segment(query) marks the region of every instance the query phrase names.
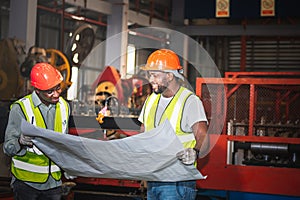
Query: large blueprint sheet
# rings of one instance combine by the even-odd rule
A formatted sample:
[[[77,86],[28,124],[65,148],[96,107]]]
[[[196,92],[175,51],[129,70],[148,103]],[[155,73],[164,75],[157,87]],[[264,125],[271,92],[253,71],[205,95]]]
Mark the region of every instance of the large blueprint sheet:
[[[103,141],[65,134],[61,134],[53,131],[39,128],[32,125],[23,120],[21,127],[22,132],[26,135],[33,136],[35,145],[65,171],[69,174],[74,176],[104,178],[111,178],[136,180],[157,181],[175,181],[204,179],[201,173],[192,165],[187,166],[181,163],[176,157],[176,153],[184,148],[177,137],[168,121],[153,130],[122,139]]]

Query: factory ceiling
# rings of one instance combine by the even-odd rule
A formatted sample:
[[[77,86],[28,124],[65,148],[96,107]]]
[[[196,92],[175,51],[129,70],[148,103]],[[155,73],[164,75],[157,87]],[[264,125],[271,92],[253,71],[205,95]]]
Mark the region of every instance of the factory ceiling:
[[[172,28],[190,35],[231,35],[252,34],[265,35],[278,33],[284,35],[299,35],[300,15],[298,11],[298,0],[287,0],[283,1],[275,0],[275,17],[259,17],[260,0],[246,0],[242,1],[234,0],[230,0],[230,16],[226,18],[219,18],[215,17],[215,13],[216,1],[170,0],[129,0],[129,18],[128,25],[133,27],[154,26]],[[111,8],[114,2],[119,0],[37,0],[38,6],[40,12],[52,12],[65,15],[67,17],[77,19],[84,17],[85,21],[96,24],[106,26],[107,22],[107,17],[111,12]],[[10,7],[9,6],[10,0],[0,0],[0,16],[8,15]],[[268,30],[262,30],[261,26],[269,25]],[[177,19],[181,20],[181,24],[175,23]],[[278,26],[283,26],[279,31],[277,28]],[[246,31],[246,26],[250,27]]]

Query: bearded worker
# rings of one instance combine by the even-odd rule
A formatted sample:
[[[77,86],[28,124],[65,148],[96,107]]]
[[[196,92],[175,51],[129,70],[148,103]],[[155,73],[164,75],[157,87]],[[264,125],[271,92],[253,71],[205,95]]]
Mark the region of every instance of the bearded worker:
[[[182,82],[184,79],[183,75],[181,74],[182,68],[180,64],[179,57],[172,51],[168,49],[161,49],[155,51],[148,57],[146,65],[142,69],[148,72],[149,81],[152,85],[153,93],[146,99],[139,117],[139,121],[142,123],[141,130],[142,132],[150,130],[160,125],[167,119],[169,120],[176,134],[184,147],[184,150],[180,152],[173,152],[184,165],[194,165],[199,155],[199,151],[207,134],[207,120],[202,102],[193,92],[182,86]],[[196,187],[196,180],[184,180],[177,182],[163,182],[151,181],[147,182],[147,200],[195,200],[197,192]]]

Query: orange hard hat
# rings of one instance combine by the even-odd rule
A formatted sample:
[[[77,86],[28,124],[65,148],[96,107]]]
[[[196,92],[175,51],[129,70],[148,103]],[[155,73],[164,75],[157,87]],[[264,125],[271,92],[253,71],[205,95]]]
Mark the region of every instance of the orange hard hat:
[[[31,85],[36,88],[42,90],[47,90],[52,88],[57,85],[63,81],[63,77],[59,71],[51,65],[47,63],[38,63],[33,66],[33,67],[30,74],[31,81]]]
[[[182,66],[180,64],[179,58],[176,53],[168,49],[160,49],[155,51],[148,57],[147,62],[145,66],[141,67],[142,70],[162,70],[160,71],[169,70],[181,70],[182,68]]]

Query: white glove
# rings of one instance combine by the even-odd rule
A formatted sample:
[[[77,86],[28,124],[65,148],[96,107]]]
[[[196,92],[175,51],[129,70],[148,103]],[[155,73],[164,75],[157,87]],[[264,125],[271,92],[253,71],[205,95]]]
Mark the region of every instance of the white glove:
[[[182,163],[186,165],[190,165],[195,164],[193,163],[197,160],[199,152],[198,150],[191,148],[187,148],[177,153],[176,156]]]
[[[26,146],[32,147],[33,145],[32,139],[34,139],[32,137],[23,135],[23,134],[22,132],[19,138],[19,140],[18,140],[21,145]]]
[[[70,175],[66,172],[64,172],[64,174],[65,178],[69,180],[73,180],[74,179],[78,177],[76,176]]]

